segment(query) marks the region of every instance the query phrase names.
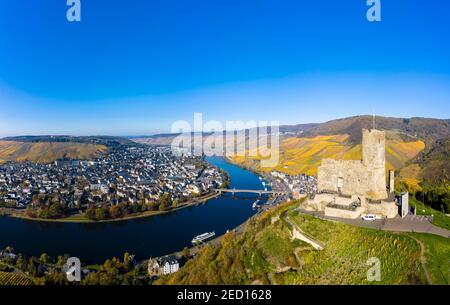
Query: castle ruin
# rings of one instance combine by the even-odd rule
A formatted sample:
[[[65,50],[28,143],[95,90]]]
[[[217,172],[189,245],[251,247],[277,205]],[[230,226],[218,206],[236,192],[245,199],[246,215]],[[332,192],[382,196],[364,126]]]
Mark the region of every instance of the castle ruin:
[[[370,130],[362,129],[362,160],[346,160],[324,159],[318,169],[318,193],[305,204],[308,210],[324,211],[326,215],[340,217],[356,218],[365,213],[376,214],[383,217],[395,217],[397,214],[397,207],[392,196],[388,196],[386,184],[385,143],[385,132],[374,129]],[[394,183],[390,179],[390,186]]]
[[[384,131],[363,129],[362,142],[362,161],[358,160],[346,160],[324,159],[318,169],[318,188],[319,192],[327,191],[339,193],[345,195],[359,194],[375,200],[387,198],[386,186],[385,161],[385,135]]]

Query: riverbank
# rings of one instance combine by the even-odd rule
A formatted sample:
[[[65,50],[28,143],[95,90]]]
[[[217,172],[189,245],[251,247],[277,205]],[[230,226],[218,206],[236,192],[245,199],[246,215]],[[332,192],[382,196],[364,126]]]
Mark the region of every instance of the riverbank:
[[[112,257],[122,257],[125,252],[135,255],[135,260],[140,261],[149,257],[158,257],[181,250],[185,247],[192,247],[191,241],[193,237],[205,232],[215,231],[217,236],[221,236],[227,231],[238,226],[256,213],[251,204],[255,201],[252,197],[243,197],[219,196],[215,194],[210,195],[217,198],[208,197],[196,198],[195,202],[188,208],[181,207],[176,211],[172,210],[162,214],[157,210],[150,215],[146,214],[131,215],[134,219],[122,219],[107,222],[81,221],[77,219],[73,221],[51,221],[47,220],[41,221],[20,219],[16,217],[0,217],[0,247],[12,246],[19,253],[29,256],[39,257],[44,252],[53,257],[66,253],[80,258],[83,264],[101,264]],[[230,176],[231,188],[242,189],[261,189],[261,182],[257,176],[236,166],[229,164],[219,157],[207,157],[206,161],[226,171]]]
[[[250,172],[254,174],[263,177],[267,177],[265,176],[269,174],[268,173],[261,171],[259,171],[253,168],[250,168],[242,164],[236,162],[230,158],[228,157],[224,157],[224,160],[228,163],[232,165],[236,166],[242,169]]]
[[[246,225],[249,221],[253,219],[257,219],[262,213],[268,210],[272,210],[276,207],[274,206],[268,209],[264,210],[262,209],[243,222],[237,226],[233,228],[228,229],[228,231],[221,235],[214,237],[214,238],[201,243],[190,247],[186,247],[188,250],[191,258],[196,256],[199,252],[202,249],[206,246],[220,246],[221,242],[223,238],[227,233],[231,232],[235,235],[239,235],[243,233]],[[161,258],[169,256],[174,256],[179,259],[183,257],[184,253],[184,249],[167,254],[155,258]],[[147,264],[149,260],[143,260],[138,263],[141,264]]]
[[[147,211],[139,213],[131,214],[124,217],[112,219],[100,220],[93,220],[89,219],[83,214],[73,215],[63,218],[50,219],[29,217],[24,214],[24,210],[20,212],[8,210],[10,211],[0,211],[0,215],[10,217],[33,221],[44,222],[74,223],[103,223],[125,221],[135,219],[150,217],[174,212],[182,209],[200,204],[212,199],[219,197],[222,194],[214,192],[194,199],[188,202],[182,204],[178,207],[163,211]]]

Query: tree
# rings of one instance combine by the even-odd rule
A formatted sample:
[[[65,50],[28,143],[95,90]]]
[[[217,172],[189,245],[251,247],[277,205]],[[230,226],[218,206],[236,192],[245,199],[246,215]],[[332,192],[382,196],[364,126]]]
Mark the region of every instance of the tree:
[[[172,202],[171,195],[169,193],[165,193],[160,197],[159,202],[159,210],[166,210],[170,205],[171,207]]]
[[[4,250],[5,252],[10,253],[14,253],[14,248],[10,246],[7,246]]]
[[[59,217],[63,215],[63,209],[62,205],[58,202],[54,203],[49,207],[48,213],[48,217]]]
[[[49,270],[42,279],[42,284],[45,285],[68,285],[69,283],[65,274],[56,270],[52,269]]]
[[[69,257],[68,253],[63,256],[59,256],[57,257],[57,261],[56,265],[61,268],[65,265]]]
[[[15,265],[18,269],[23,270],[27,269],[26,268],[27,263],[25,259],[22,254],[19,254],[16,261]]]
[[[108,218],[109,216],[108,210],[109,209],[101,207],[103,208],[97,208],[95,212],[95,218],[98,220],[104,220]]]
[[[34,277],[36,277],[38,273],[38,269],[39,263],[38,259],[36,257],[32,256],[29,260],[27,266],[26,271],[31,275]]]
[[[141,206],[138,204],[134,203],[132,206],[132,213],[137,213],[141,211]]]
[[[44,253],[42,253],[39,260],[41,263],[46,264],[50,263],[50,256],[49,258],[48,254]]]
[[[124,255],[123,264],[123,268],[125,273],[129,272],[132,268],[132,259],[129,253],[126,252]]]
[[[172,208],[176,208],[178,205],[178,200],[174,200],[172,203]]]
[[[33,205],[37,205],[39,202],[39,195],[36,194],[32,196],[32,203]]]
[[[147,204],[147,210],[151,210],[150,211],[155,209],[156,205],[156,204],[153,200],[149,200]]]
[[[115,205],[110,208],[110,216],[113,218],[120,218],[122,215],[122,210],[120,206],[119,205]]]
[[[113,268],[113,264],[111,260],[109,259],[108,259],[104,262],[103,267],[102,269],[106,272],[108,272]]]
[[[44,207],[44,208],[38,210],[37,212],[37,216],[40,218],[49,218],[49,213],[48,209]]]
[[[93,272],[91,273],[90,273],[83,279],[82,284],[87,285],[99,285],[100,283],[100,273],[98,272]]]
[[[189,258],[191,254],[190,253],[190,249],[186,247],[185,247],[182,252],[182,256],[186,259],[187,259]]]
[[[95,220],[96,218],[96,209],[94,207],[90,207],[86,210],[85,215],[88,219]]]

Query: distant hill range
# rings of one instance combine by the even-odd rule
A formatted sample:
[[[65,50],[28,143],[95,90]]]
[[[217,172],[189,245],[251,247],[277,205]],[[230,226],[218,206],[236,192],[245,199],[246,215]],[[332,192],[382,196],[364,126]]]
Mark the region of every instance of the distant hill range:
[[[386,131],[387,143],[387,166],[401,171],[401,175],[408,178],[426,179],[444,178],[449,179],[450,173],[450,119],[410,118],[396,118],[375,116],[375,128]],[[323,158],[352,159],[361,159],[361,128],[372,129],[374,122],[373,117],[369,115],[334,120],[323,123],[317,123],[279,126],[279,131],[281,135],[280,144],[280,164],[274,169],[293,174],[305,173],[315,175],[318,166]],[[156,135],[136,137],[90,136],[83,136],[79,137],[64,135],[31,136],[9,137],[0,140],[0,162],[11,161],[51,162],[56,158],[91,159],[110,148],[125,145],[134,145],[138,143],[154,145],[170,145],[179,134],[166,133]],[[235,157],[232,161],[255,170],[260,170],[258,158]],[[212,133],[195,133],[193,137],[200,137],[205,140]]]
[[[422,139],[429,145],[435,142],[450,137],[450,119],[443,120],[439,119],[421,118],[396,118],[375,116],[375,128],[383,130],[391,130],[398,131],[400,135],[404,135],[406,139],[411,138],[417,138]],[[356,143],[361,143],[361,128],[371,129],[373,126],[373,116],[355,116],[342,119],[334,120],[319,124],[311,128],[304,129],[303,136],[308,137],[323,135],[348,134],[350,136],[349,141]],[[301,128],[301,125],[297,125]]]
[[[397,146],[403,148],[410,143],[419,140],[425,142],[425,147],[415,156],[406,162],[405,166],[419,166],[418,170],[412,175],[418,178],[426,178],[431,179],[444,177],[448,179],[450,175],[450,119],[410,118],[401,118],[381,117],[377,116],[375,119],[375,125],[377,129],[389,131],[387,134],[388,144],[389,140],[394,141],[398,141]],[[373,116],[356,116],[353,117],[326,122],[305,130],[301,137],[311,137],[322,135],[347,134],[349,143],[356,145],[361,143],[361,128],[371,129],[373,125]],[[389,160],[389,155],[396,155],[388,149],[388,162]]]
[[[413,161],[420,166],[421,170],[420,175],[425,178],[431,179],[440,178],[444,178],[450,181],[450,137],[445,138],[436,140],[430,148],[421,154]]]
[[[398,131],[399,135],[402,135],[406,140],[416,138],[422,139],[431,147],[434,142],[450,137],[450,119],[440,120],[442,119],[418,118],[396,118],[376,116],[375,123],[377,129]],[[279,132],[285,136],[294,135],[305,137],[313,137],[321,135],[332,135],[345,134],[349,135],[348,142],[355,143],[361,143],[362,128],[371,129],[373,126],[373,117],[368,115],[363,116],[357,116],[329,121],[324,123],[317,123],[290,125],[283,125],[279,126]],[[133,138],[134,141],[149,144],[169,145],[174,138],[181,134],[177,133],[160,134]],[[212,133],[204,133],[205,137]]]
[[[404,169],[403,173],[410,178],[435,178],[448,177],[450,173],[449,151],[450,141],[450,119],[412,118],[398,118],[375,116],[375,128],[387,131],[387,163],[389,168]],[[359,159],[361,155],[361,146],[362,128],[371,129],[374,124],[373,115],[363,115],[329,121],[324,123],[317,123],[279,126],[279,131],[281,135],[281,164],[275,169],[292,174],[304,173],[315,174],[318,166],[323,158]],[[181,134],[164,134],[132,139],[137,142],[154,145],[170,145],[176,136]],[[232,158],[235,162],[259,171],[259,160],[247,158]],[[207,137],[211,133],[204,133],[203,138]]]
[[[38,136],[28,136],[6,137],[0,140],[3,141],[11,141],[29,143],[40,143],[47,142],[45,143],[66,142],[79,143],[92,144],[103,145],[108,147],[112,147],[122,145],[130,145],[134,143],[133,141],[129,139],[124,137],[108,136],[80,136],[58,135],[40,135]]]

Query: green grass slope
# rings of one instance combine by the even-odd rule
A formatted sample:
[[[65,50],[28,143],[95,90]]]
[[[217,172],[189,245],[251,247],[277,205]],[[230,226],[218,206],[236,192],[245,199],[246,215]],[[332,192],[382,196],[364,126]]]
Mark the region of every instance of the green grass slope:
[[[380,231],[350,226],[345,224],[330,222],[299,214],[292,210],[293,204],[285,204],[278,208],[249,221],[243,234],[237,236],[232,233],[226,234],[219,247],[206,246],[199,254],[176,273],[158,280],[156,284],[333,284],[426,284],[425,273],[421,263],[421,249],[416,240],[407,234]],[[415,234],[427,246],[426,257],[428,272],[432,275],[433,283],[444,284],[448,281],[448,275],[443,274],[445,258],[450,257],[449,240],[444,238],[436,238],[421,234]],[[290,226],[281,216],[286,210],[291,220],[306,233],[325,245],[324,250],[315,250],[311,245],[296,239],[292,241]],[[379,258],[381,265],[381,282],[371,282],[367,280],[367,272],[371,266],[367,265],[367,260],[372,257]]]

